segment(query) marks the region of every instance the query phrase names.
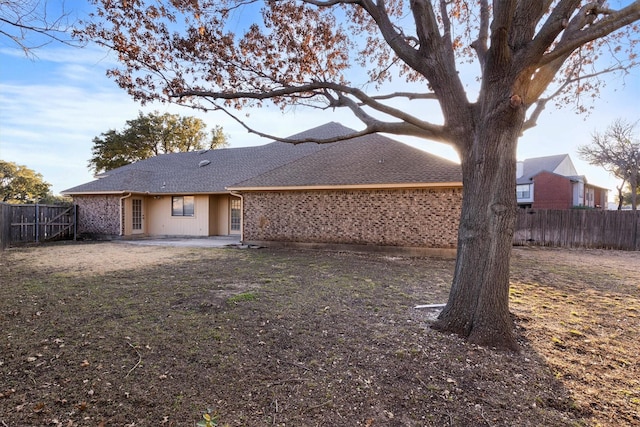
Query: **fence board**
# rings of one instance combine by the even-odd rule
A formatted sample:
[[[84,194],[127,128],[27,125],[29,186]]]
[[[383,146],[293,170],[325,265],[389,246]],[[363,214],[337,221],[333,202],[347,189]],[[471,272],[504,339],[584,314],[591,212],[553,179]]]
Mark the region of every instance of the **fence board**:
[[[580,209],[562,210],[527,209],[518,211],[514,236],[514,245],[533,245],[567,247],[602,248],[630,250],[640,250],[640,211],[613,211]]]
[[[8,247],[10,243],[11,229],[11,212],[10,205],[6,203],[0,202],[0,251],[1,251]]]

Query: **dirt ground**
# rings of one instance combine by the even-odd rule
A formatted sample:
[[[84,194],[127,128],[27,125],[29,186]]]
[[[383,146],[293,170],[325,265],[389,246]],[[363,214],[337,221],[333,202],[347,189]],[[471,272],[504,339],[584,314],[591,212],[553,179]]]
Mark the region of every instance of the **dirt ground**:
[[[205,413],[216,414],[220,426],[640,426],[640,252],[515,248],[512,266],[511,306],[522,350],[517,355],[471,345],[458,338],[433,331],[428,327],[435,311],[415,309],[414,305],[446,302],[453,269],[453,260],[355,253],[293,250],[188,248],[137,246],[120,243],[61,244],[8,250],[0,254],[0,426],[195,426]]]

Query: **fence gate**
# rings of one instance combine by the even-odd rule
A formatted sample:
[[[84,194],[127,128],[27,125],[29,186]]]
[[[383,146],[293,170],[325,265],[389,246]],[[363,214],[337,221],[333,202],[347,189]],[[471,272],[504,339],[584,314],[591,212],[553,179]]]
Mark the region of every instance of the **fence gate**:
[[[11,211],[11,232],[9,243],[18,243],[41,242],[51,240],[76,239],[76,206],[36,205],[10,205]]]

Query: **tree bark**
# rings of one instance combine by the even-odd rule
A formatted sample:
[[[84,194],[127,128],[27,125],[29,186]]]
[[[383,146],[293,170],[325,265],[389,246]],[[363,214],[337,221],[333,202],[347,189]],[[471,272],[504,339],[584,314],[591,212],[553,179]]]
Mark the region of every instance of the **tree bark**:
[[[631,196],[631,206],[633,211],[637,211],[637,200],[638,180],[636,175],[637,174],[632,172],[631,176],[629,180],[629,183],[631,191],[630,198]]]
[[[458,238],[458,248],[455,272],[448,302],[433,327],[438,330],[455,333],[467,338],[469,342],[502,349],[517,350],[513,323],[508,308],[510,258],[517,207],[515,189],[516,161],[516,147],[523,120],[523,114],[514,114],[508,106],[506,111],[488,115],[476,129],[469,142],[471,149],[462,151],[461,156],[464,194]]]
[[[623,190],[625,182],[623,181],[620,185],[615,188],[618,190],[618,204],[617,209],[618,211],[622,210],[623,205],[624,203],[624,199]]]

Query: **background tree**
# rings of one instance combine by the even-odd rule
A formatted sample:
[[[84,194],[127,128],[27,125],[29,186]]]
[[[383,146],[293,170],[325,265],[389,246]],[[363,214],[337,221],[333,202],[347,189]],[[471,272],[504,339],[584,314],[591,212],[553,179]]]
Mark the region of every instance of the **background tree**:
[[[25,166],[10,162],[0,160],[0,200],[9,203],[36,203],[45,198],[51,196],[49,183],[45,182],[42,175]]]
[[[137,118],[127,121],[123,131],[110,130],[93,139],[92,157],[89,162],[89,167],[97,173],[106,171],[164,153],[195,151],[193,150],[221,148],[229,144],[220,126],[216,126],[211,133],[207,132],[205,123],[200,119],[193,117],[182,117],[178,115],[166,113],[162,115],[156,112],[145,115],[141,111]]]
[[[40,0],[0,0],[0,36],[6,40],[10,40],[13,45],[18,47],[28,56],[33,55],[35,49],[52,42],[56,42],[73,45],[71,34],[71,21],[70,14],[64,10],[64,2],[56,1],[51,3]]]
[[[627,182],[630,192],[629,196],[633,211],[637,209],[637,197],[640,173],[640,137],[634,133],[638,122],[632,124],[622,119],[618,119],[606,129],[604,133],[594,133],[591,144],[580,146],[578,150],[580,157],[593,165],[601,166],[618,178],[622,180],[622,184],[618,187],[619,209],[621,209],[624,198],[622,189]]]
[[[475,343],[506,348],[517,348],[508,308],[509,264],[516,210],[515,183],[517,141],[522,132],[534,125],[550,99],[566,104],[585,90],[598,91],[599,74],[633,67],[640,1],[614,1],[618,9],[606,7],[604,0],[512,0],[490,1],[434,0],[306,0],[258,1],[232,0],[183,0],[120,2],[93,0],[98,7],[92,23],[88,23],[81,34],[116,51],[123,67],[110,70],[109,74],[138,101],[166,100],[196,108],[218,110],[228,114],[256,134],[286,140],[257,130],[233,111],[270,102],[283,108],[296,104],[321,109],[346,108],[363,123],[363,129],[350,135],[313,141],[323,143],[379,132],[415,136],[449,144],[460,154],[464,189],[455,273],[448,302],[434,327],[462,335]],[[611,67],[601,61],[603,50],[619,56]],[[434,119],[430,102],[441,111],[442,119]],[[389,86],[392,77],[400,77],[403,86]],[[238,16],[253,21],[240,23]]]
[[[622,199],[623,203],[630,205],[632,204],[632,194],[629,187],[628,186],[626,187],[627,191],[624,191],[622,195]],[[640,186],[639,186],[636,192],[636,200],[640,200]],[[640,174],[638,177],[638,182],[640,182]]]

